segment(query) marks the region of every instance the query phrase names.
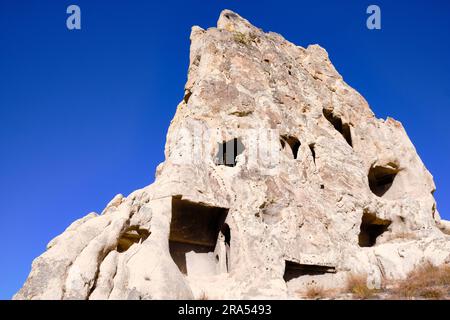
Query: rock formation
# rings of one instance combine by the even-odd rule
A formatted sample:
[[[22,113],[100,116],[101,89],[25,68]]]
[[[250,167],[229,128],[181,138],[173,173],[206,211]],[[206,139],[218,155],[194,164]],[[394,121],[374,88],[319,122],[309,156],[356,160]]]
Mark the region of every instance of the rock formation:
[[[31,273],[14,299],[193,299],[205,296],[211,299],[240,298],[292,298],[297,292],[318,284],[325,288],[341,287],[350,273],[366,274],[369,286],[376,287],[385,279],[401,279],[416,266],[426,261],[439,265],[450,263],[450,223],[440,219],[433,196],[435,185],[400,122],[390,118],[386,120],[377,119],[362,96],[345,83],[331,63],[326,51],[317,45],[300,48],[273,32],[265,33],[235,13],[225,10],[221,14],[216,27],[205,30],[194,25],[191,34],[190,62],[184,98],[178,106],[167,135],[165,161],[158,166],[154,183],[125,197],[117,194],[101,214],[91,213],[76,221],[48,244],[46,252],[33,261]]]

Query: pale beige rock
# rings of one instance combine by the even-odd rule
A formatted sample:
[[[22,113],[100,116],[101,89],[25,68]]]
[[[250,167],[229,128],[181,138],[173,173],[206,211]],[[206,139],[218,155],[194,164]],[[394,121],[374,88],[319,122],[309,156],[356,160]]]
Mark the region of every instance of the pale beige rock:
[[[185,93],[168,130],[164,162],[157,167],[155,183],[124,197],[118,194],[100,215],[91,214],[75,222],[63,233],[49,243],[47,251],[34,261],[30,275],[14,299],[101,299],[290,298],[312,285],[333,288],[344,286],[348,273],[363,273],[368,275],[368,285],[378,287],[384,279],[404,278],[414,267],[426,261],[439,265],[450,262],[450,223],[440,219],[432,193],[435,188],[432,176],[424,166],[400,122],[390,118],[383,120],[377,119],[362,96],[346,84],[331,63],[326,50],[317,45],[310,45],[306,49],[292,44],[276,33],[265,33],[231,11],[224,10],[220,16],[217,28],[192,27],[190,61]],[[231,167],[221,164],[219,143],[239,138],[236,149],[241,152]]]

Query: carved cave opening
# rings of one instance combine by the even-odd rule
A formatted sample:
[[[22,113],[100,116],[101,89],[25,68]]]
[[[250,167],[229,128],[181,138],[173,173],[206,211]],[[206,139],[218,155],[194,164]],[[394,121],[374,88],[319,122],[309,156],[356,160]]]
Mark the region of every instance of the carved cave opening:
[[[218,151],[216,155],[216,165],[223,165],[227,166],[232,167],[236,166],[236,157],[243,152],[245,148],[240,138],[234,138],[228,141],[224,141],[218,145]]]
[[[360,227],[360,232],[358,238],[358,242],[360,247],[371,247],[375,245],[378,237],[388,230],[388,229],[392,221],[378,218],[373,214],[365,211],[363,214]]]
[[[301,264],[293,261],[285,260],[285,269],[283,279],[287,282],[291,280],[302,276],[309,275],[322,275],[328,273],[336,273],[335,267],[331,266],[327,266],[310,264]]]
[[[205,253],[214,252],[220,231],[226,229],[224,222],[228,213],[229,209],[207,205],[186,200],[183,200],[179,197],[172,197],[172,217],[170,226],[169,245],[169,250],[172,258],[179,268],[182,273],[187,274],[186,253],[193,251],[196,253]],[[228,240],[231,236],[228,234]],[[224,233],[225,239],[227,235]]]
[[[331,110],[323,109],[323,114],[326,119],[331,123],[338,132],[340,132],[349,145],[352,146],[352,141],[351,132],[349,124],[345,123],[343,123],[341,118],[335,115]]]
[[[288,145],[292,153],[294,159],[297,159],[298,153],[299,148],[301,145],[300,141],[295,137],[291,136],[283,135],[282,137],[281,135],[280,142],[283,150],[284,149],[288,146],[286,145]]]
[[[124,252],[128,250],[133,244],[142,242],[146,240],[150,234],[149,230],[144,229],[140,229],[137,227],[131,227],[125,231],[121,236],[118,241],[117,248],[115,249],[119,252]]]
[[[393,183],[396,176],[399,171],[397,164],[389,164],[385,166],[372,166],[369,171],[368,178],[370,190],[377,196],[381,197],[391,188]]]

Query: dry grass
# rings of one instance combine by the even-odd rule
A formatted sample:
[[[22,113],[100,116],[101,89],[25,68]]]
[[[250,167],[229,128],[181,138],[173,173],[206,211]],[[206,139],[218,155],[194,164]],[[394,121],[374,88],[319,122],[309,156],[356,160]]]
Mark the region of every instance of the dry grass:
[[[253,43],[254,43],[258,44],[261,41],[256,34],[252,33],[244,33],[236,31],[236,32],[233,33],[233,37],[235,42],[245,45],[249,45]]]
[[[209,300],[209,298],[205,292],[202,292],[198,299],[199,300]]]
[[[450,293],[450,266],[447,265],[438,267],[435,266],[430,263],[426,263],[410,272],[405,280],[399,281],[394,287],[393,285],[392,294],[401,298],[413,298],[436,299],[441,299]]]
[[[306,291],[298,292],[301,297],[309,299],[319,299],[323,298],[334,299],[393,299],[397,300],[404,299],[428,299],[433,300],[446,299],[450,299],[450,264],[437,267],[432,264],[427,262],[410,272],[405,280],[383,280],[380,289],[370,289],[367,285],[367,275],[363,274],[350,274],[347,279],[345,288],[332,290],[330,289],[325,290],[317,286],[311,286]]]
[[[381,290],[371,289],[367,288],[367,276],[355,274],[349,276],[347,280],[347,286],[346,291],[352,294],[354,298],[359,299],[422,299],[448,299],[450,295],[450,265],[446,265],[437,267],[432,264],[427,262],[410,272],[405,280],[384,282]]]
[[[327,295],[326,291],[321,287],[317,286],[312,286],[308,288],[306,292],[306,297],[309,299],[320,299],[326,297]]]
[[[368,299],[372,297],[376,291],[367,287],[367,277],[366,275],[358,274],[353,274],[348,276],[347,283],[347,291],[352,294],[355,298],[362,299]]]
[[[239,43],[246,45],[248,45],[250,41],[245,34],[244,34],[240,32],[235,32],[234,35],[234,40]]]

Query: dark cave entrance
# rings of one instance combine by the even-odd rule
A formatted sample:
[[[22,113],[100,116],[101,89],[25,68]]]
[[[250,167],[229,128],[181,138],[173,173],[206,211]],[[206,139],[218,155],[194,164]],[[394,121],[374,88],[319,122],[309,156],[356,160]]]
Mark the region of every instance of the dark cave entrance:
[[[282,137],[281,135],[280,142],[283,150],[284,149],[285,149],[287,144],[289,146],[292,153],[294,159],[297,159],[298,153],[298,151],[301,145],[300,141],[296,138],[297,137],[284,135]]]
[[[332,111],[324,109],[323,110],[323,114],[328,121],[332,124],[337,131],[341,133],[341,134],[350,146],[352,146],[352,141],[351,132],[349,124],[345,123],[343,123],[341,118],[335,115]]]
[[[335,267],[309,264],[301,264],[293,261],[285,260],[285,270],[284,274],[283,279],[287,282],[295,278],[307,275],[322,275],[328,273],[336,273]]]
[[[186,200],[182,200],[180,196],[176,197],[172,197],[172,216],[170,228],[169,243],[169,250],[172,257],[182,273],[187,274],[186,259],[185,254],[190,251],[198,253],[204,253],[213,252],[215,248],[219,233],[225,227],[224,222],[228,213],[228,209],[219,207],[211,206]]]
[[[370,190],[377,196],[381,197],[391,188],[393,183],[396,176],[399,171],[397,165],[393,164],[389,164],[388,166],[372,166],[369,171],[368,178]]]
[[[362,217],[359,236],[358,241],[360,247],[371,247],[375,245],[378,237],[387,231],[392,221],[378,218],[373,214],[366,212],[364,212]]]
[[[116,250],[119,252],[124,252],[128,250],[133,244],[142,242],[146,240],[150,234],[149,230],[144,229],[140,229],[137,227],[131,227],[125,231],[121,236],[118,241]]]

